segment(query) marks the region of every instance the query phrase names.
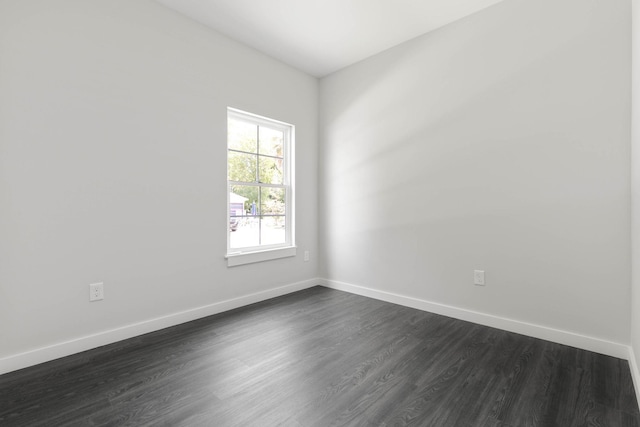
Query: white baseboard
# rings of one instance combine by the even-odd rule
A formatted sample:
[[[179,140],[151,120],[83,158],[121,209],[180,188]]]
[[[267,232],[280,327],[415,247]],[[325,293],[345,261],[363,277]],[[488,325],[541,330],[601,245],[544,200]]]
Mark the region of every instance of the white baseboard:
[[[309,280],[286,285],[224,301],[160,317],[98,333],[13,355],[0,359],[0,375],[6,373],[60,358],[144,334],[241,307],[322,284],[317,278]]]
[[[634,349],[632,344],[629,348],[628,360],[636,396],[640,408],[640,373]]]
[[[450,317],[525,335],[628,360],[637,395],[640,399],[640,372],[634,354],[633,347],[583,335],[459,308],[406,296],[327,279],[311,279],[192,309],[98,333],[13,355],[0,359],[0,375],[130,338],[244,306],[319,285]]]
[[[629,346],[624,344],[612,342],[592,337],[524,322],[437,303],[397,294],[332,280],[321,279],[322,286],[401,305],[474,323],[524,335],[578,348],[627,360],[629,359]]]

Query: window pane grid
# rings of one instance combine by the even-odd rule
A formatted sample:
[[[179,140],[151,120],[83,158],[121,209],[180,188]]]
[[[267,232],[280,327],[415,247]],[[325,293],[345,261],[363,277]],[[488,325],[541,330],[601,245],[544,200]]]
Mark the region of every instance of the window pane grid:
[[[284,159],[284,157],[265,154],[260,154],[253,152],[246,151],[235,149],[229,149],[229,152],[234,152],[238,153],[251,155],[255,156],[258,155],[262,157],[275,159],[282,160]]]
[[[240,185],[255,186],[273,188],[279,188],[286,189],[288,186],[284,184],[275,184],[263,183],[255,181],[250,182],[244,181],[229,181],[229,184],[233,186],[234,185]]]
[[[278,122],[270,123],[267,119],[244,115],[234,110],[229,110],[228,159],[229,210],[230,226],[228,233],[228,252],[237,253],[292,246],[292,224],[289,217],[291,213],[291,179],[288,159],[293,127]]]

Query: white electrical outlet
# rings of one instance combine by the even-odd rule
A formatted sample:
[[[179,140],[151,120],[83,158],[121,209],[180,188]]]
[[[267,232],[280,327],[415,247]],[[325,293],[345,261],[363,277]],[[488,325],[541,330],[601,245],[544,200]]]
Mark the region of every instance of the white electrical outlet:
[[[90,293],[89,297],[89,301],[94,301],[103,300],[104,298],[104,291],[103,282],[98,282],[100,283],[94,283],[89,285]]]
[[[485,272],[482,270],[474,270],[474,285],[484,286],[485,284]]]
[[[307,262],[310,260],[310,254],[308,250],[305,250],[304,253],[304,261]]]

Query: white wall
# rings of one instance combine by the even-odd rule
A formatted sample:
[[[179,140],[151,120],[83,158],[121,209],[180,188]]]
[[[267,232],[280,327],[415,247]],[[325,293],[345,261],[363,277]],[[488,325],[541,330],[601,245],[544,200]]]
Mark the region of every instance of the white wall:
[[[631,331],[635,355],[640,354],[640,330],[630,326],[630,293],[629,42],[629,5],[626,1],[562,0],[509,0],[459,22],[385,52],[321,81],[321,128],[317,128],[317,81],[190,21],[152,1],[0,0],[0,373],[18,365],[56,354],[49,345],[67,350],[104,342],[103,331],[126,331],[106,336],[116,339],[149,319],[165,318],[167,323],[207,311],[198,307],[227,307],[278,292],[281,285],[307,286],[318,273],[316,259],[323,259],[323,277],[625,344]],[[228,269],[225,262],[225,107],[233,106],[297,125],[297,244],[313,254],[308,264],[299,257]],[[88,283],[105,281],[106,300],[88,303]],[[633,325],[639,324],[640,286],[634,259]],[[480,289],[471,285],[473,268],[487,270],[487,286]],[[637,158],[634,154],[634,207],[640,203]],[[316,204],[318,163],[321,167],[320,205]],[[317,247],[317,220],[324,236],[320,252]],[[634,223],[633,242],[638,247],[640,233]],[[318,160],[317,131],[324,143]]]
[[[626,1],[562,0],[509,0],[441,29],[391,49],[321,80],[320,144],[321,274],[330,280],[409,297],[626,345],[630,334],[630,152],[630,4]],[[487,287],[473,287],[473,269],[486,270]]]
[[[636,389],[636,394],[640,400],[640,372],[638,368],[640,364],[640,115],[640,78],[638,74],[640,70],[640,0],[632,0],[632,116],[631,162],[632,174],[632,265],[631,334],[631,347],[632,351],[630,363]]]
[[[17,355],[176,313],[309,280],[317,276],[317,80],[228,39],[152,1],[104,0],[1,0],[0,11],[0,361],[16,360]],[[276,261],[233,268],[226,267],[226,109],[227,105],[297,125],[297,246],[311,251],[313,261],[304,263],[301,255]],[[88,303],[88,284],[99,281],[105,282],[105,301]]]

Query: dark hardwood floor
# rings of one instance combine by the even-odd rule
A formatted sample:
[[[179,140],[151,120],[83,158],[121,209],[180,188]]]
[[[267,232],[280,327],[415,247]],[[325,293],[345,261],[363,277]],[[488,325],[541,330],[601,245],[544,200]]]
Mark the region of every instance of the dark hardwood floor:
[[[627,361],[333,290],[317,287],[0,376],[0,426],[323,426],[559,426],[640,426],[640,417]]]

